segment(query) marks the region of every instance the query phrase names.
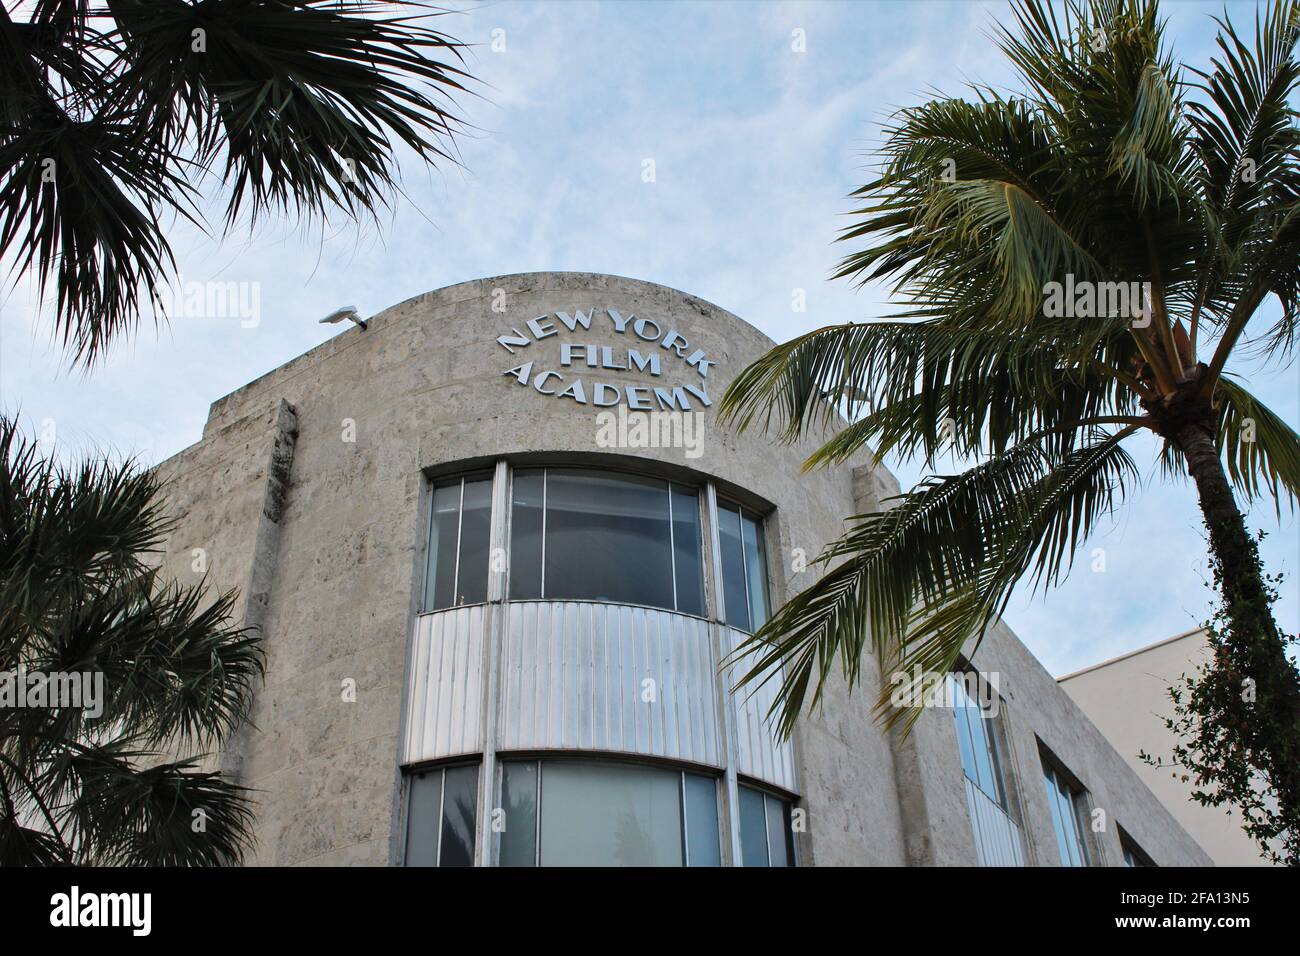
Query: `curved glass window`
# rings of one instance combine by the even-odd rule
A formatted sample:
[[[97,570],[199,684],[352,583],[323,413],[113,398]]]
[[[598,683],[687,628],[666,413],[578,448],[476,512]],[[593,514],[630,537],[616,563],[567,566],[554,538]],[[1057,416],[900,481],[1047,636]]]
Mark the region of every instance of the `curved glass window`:
[[[499,864],[505,866],[717,866],[721,863],[716,781],[713,777],[660,767],[586,760],[555,759],[539,761],[502,761],[501,801],[505,827],[500,835]]]
[[[484,603],[487,597],[492,476],[488,474],[463,477],[436,483],[433,488],[424,595],[424,611],[438,610],[464,604]]]
[[[475,764],[445,767],[409,772],[407,782],[407,826],[404,865],[410,867],[467,867],[473,865],[476,816],[476,802],[479,767]]]
[[[742,785],[738,789],[742,862],[744,867],[788,867],[794,865],[793,837],[790,802],[757,789]]]
[[[770,614],[762,518],[737,505],[719,501],[718,505],[719,539],[721,555],[723,594],[726,621],[730,626],[751,633],[759,629],[767,620]]]
[[[548,468],[517,470],[513,479],[509,594],[512,600],[548,599],[600,601],[665,608],[699,616],[705,613],[699,496],[695,488],[658,479],[584,469]]]

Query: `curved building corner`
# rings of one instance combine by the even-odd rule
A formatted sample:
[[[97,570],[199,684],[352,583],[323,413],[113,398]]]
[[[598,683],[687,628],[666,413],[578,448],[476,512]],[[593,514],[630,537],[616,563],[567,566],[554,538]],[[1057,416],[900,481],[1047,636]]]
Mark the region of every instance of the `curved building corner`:
[[[740,435],[716,424],[717,404],[729,381],[773,343],[738,317],[686,293],[640,280],[581,273],[531,273],[464,282],[400,303],[214,403],[201,441],[161,465],[178,526],[168,545],[165,571],[241,590],[244,622],[262,628],[268,668],[248,725],[217,760],[257,793],[257,863],[397,865],[894,865],[1205,864],[1209,860],[1008,629],[997,625],[906,739],[881,733],[870,712],[882,678],[871,660],[853,694],[834,681],[821,710],[801,720],[791,740],[774,739],[763,718],[776,686],[734,695],[724,659],[772,611],[814,579],[810,561],[844,530],[846,516],[880,508],[898,485],[864,460],[804,474],[808,445],[782,445],[755,429]]]

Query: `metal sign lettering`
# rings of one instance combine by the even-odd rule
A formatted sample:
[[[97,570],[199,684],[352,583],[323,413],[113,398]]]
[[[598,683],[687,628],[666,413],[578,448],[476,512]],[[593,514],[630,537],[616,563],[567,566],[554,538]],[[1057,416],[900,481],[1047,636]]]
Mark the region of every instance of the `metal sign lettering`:
[[[635,411],[692,411],[693,401],[706,408],[712,404],[706,387],[710,368],[717,364],[676,330],[664,327],[655,321],[607,308],[603,313],[614,333],[628,336],[635,344],[615,346],[568,341],[560,343],[559,368],[548,368],[531,359],[504,371],[501,375],[514,377],[520,386],[529,387],[545,396],[569,399],[580,405],[611,407],[623,404]],[[510,355],[567,330],[575,334],[591,330],[596,310],[541,314],[496,340]],[[691,373],[688,381],[663,386],[623,384],[604,380],[606,372],[637,372],[657,379],[663,376],[665,359]],[[584,372],[601,373],[599,381],[583,376]]]

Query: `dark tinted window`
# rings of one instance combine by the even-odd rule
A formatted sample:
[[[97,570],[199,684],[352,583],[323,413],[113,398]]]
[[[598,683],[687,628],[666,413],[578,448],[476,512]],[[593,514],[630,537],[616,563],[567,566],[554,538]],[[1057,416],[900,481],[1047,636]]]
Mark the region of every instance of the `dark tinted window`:
[[[505,828],[501,835],[499,847],[499,866],[536,866],[537,812],[537,763],[533,761],[507,761],[502,763],[502,805]]]
[[[454,602],[457,551],[459,532],[459,519],[462,484],[458,479],[455,483],[438,485],[434,488],[432,507],[425,595],[425,610],[450,607]]]
[[[515,599],[589,600],[660,607],[702,616],[704,612],[704,589],[698,491],[657,479],[591,470],[548,468],[515,473],[511,523],[510,598]]]
[[[538,470],[517,470],[513,477],[509,587],[510,599],[523,600],[540,598],[542,594],[541,568],[542,560],[544,471]]]
[[[461,537],[456,604],[484,603],[487,599],[492,483],[490,478],[479,480],[465,480],[461,522]]]
[[[433,769],[409,774],[407,783],[408,795],[404,865],[412,867],[431,866],[473,866],[478,774],[478,765],[463,765],[454,767]]]
[[[769,867],[769,857],[767,845],[767,828],[763,793],[748,787],[740,787],[738,791],[741,833],[742,865],[748,867]]]
[[[486,601],[489,564],[490,518],[492,480],[490,475],[477,475],[437,483],[433,490],[426,572],[424,610],[429,611]]]
[[[731,626],[747,632],[754,632],[767,621],[770,613],[767,576],[767,568],[762,519],[752,512],[732,504],[719,502],[718,511],[724,597],[726,622]]]
[[[750,623],[739,509],[719,504],[718,513],[724,599],[726,623],[745,631],[750,631]]]
[[[442,826],[439,865],[443,867],[472,866],[473,858],[478,772],[478,766],[464,766],[447,769],[445,777],[443,801]]]
[[[704,591],[700,517],[698,490],[673,483],[671,491],[672,505],[674,564],[676,579],[676,609],[685,613],[704,616]]]
[[[741,784],[739,790],[742,864],[747,867],[759,866],[786,867],[794,865],[794,857],[791,806],[789,801]]]
[[[411,774],[408,781],[408,808],[405,865],[413,867],[429,867],[437,865],[442,779],[442,770]]]

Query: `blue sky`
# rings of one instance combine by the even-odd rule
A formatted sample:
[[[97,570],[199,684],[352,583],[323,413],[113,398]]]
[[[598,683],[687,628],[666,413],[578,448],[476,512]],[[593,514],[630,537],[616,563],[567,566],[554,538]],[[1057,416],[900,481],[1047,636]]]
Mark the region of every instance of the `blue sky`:
[[[184,280],[259,283],[260,323],[247,329],[236,319],[183,319],[157,330],[148,324],[89,375],[71,370],[50,339],[48,319],[25,282],[0,294],[0,405],[35,429],[53,422],[61,454],[106,446],[154,463],[198,440],[211,402],[338,332],[315,321],[343,303],[371,314],[417,293],[475,277],[533,270],[605,271],[663,283],[716,302],[780,341],[822,324],[873,318],[887,311],[887,290],[827,281],[844,248],[832,243],[888,113],[937,91],[958,95],[969,80],[1004,85],[1012,79],[988,36],[994,22],[1008,19],[1005,3],[464,3],[441,27],[478,47],[470,56],[480,96],[459,101],[475,131],[459,143],[463,168],[404,165],[406,195],[376,229],[273,223],[220,239],[177,224],[170,232]],[[1132,449],[1150,479],[1122,513],[1090,541],[1068,583],[1045,596],[1016,595],[1006,617],[1051,672],[1062,674],[1198,625],[1208,608],[1204,535],[1191,486],[1167,483],[1155,472],[1153,444]],[[1221,4],[1166,3],[1171,36],[1185,61],[1205,63]],[[1296,575],[1300,549],[1295,518],[1264,506],[1251,511],[1251,525],[1270,531],[1263,553],[1270,568]],[[1292,369],[1241,369],[1262,398],[1294,425],[1300,420],[1300,373]],[[1283,627],[1297,630],[1300,588],[1292,576],[1278,610]],[[918,466],[890,463],[905,485],[923,474]],[[1105,548],[1105,572],[1092,571],[1092,548]],[[806,290],[807,311],[791,309],[795,289]],[[1228,4],[1235,18],[1246,20],[1253,4]],[[641,179],[645,159],[655,160],[655,182]],[[804,31],[806,51],[791,49],[795,29]]]

